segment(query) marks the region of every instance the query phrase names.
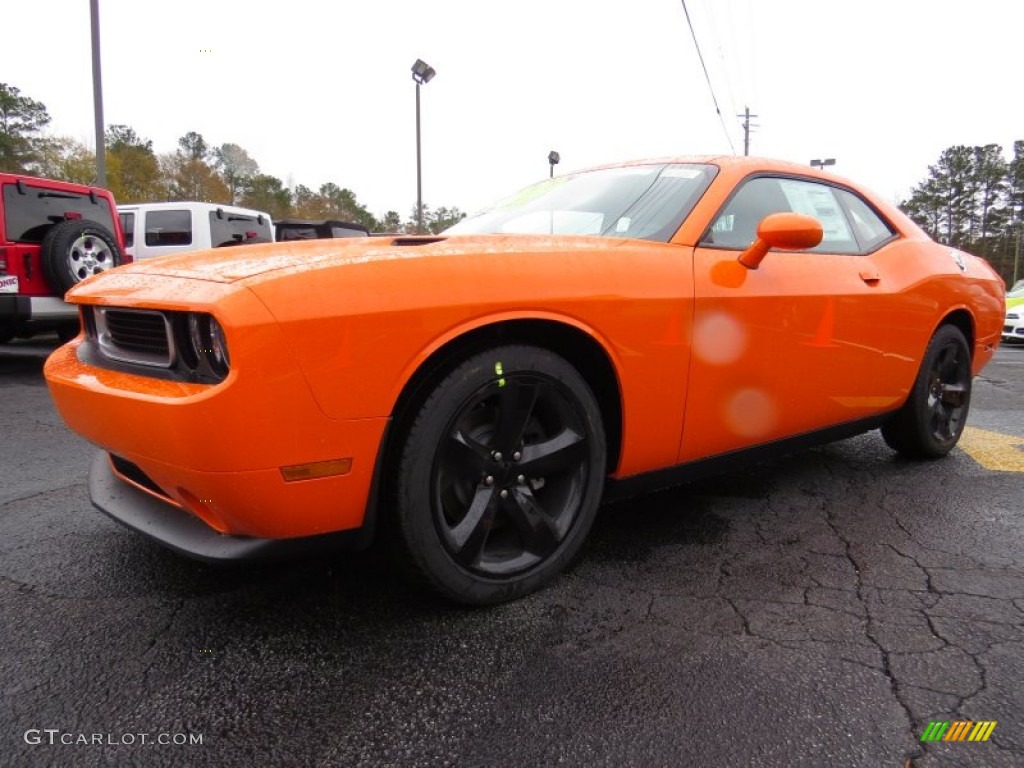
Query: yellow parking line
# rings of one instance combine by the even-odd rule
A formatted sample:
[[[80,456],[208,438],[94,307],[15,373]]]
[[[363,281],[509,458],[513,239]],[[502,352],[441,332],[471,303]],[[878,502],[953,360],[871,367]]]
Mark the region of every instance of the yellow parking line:
[[[958,444],[960,448],[979,464],[992,471],[1016,472],[1024,472],[1024,438],[981,429],[973,427],[965,427]]]

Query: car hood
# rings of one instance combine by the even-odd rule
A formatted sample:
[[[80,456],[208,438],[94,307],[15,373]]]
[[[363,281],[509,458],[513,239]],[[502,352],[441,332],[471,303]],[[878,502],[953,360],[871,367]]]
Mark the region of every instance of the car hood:
[[[457,236],[408,236],[330,239],[251,245],[157,257],[121,267],[118,271],[134,274],[158,275],[224,283],[235,282],[282,270],[305,270],[376,261],[446,256],[574,250],[603,250],[621,243],[622,239],[587,236],[488,235],[461,235]]]

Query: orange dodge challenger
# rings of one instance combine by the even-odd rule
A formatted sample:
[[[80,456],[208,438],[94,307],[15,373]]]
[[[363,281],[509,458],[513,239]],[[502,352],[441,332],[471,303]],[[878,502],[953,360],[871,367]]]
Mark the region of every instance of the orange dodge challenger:
[[[848,181],[801,166],[754,158],[702,157],[623,164],[545,180],[436,236],[399,236],[268,244],[166,257],[126,266],[85,281],[67,295],[81,309],[82,333],[51,356],[44,371],[58,409],[70,427],[101,448],[90,471],[93,504],[119,522],[186,555],[212,560],[265,556],[342,538],[366,539],[382,525],[413,575],[448,598],[478,605],[521,597],[552,579],[579,551],[602,497],[687,478],[752,459],[877,428],[892,449],[915,458],[943,457],[956,443],[967,419],[972,381],[999,343],[1005,307],[1003,281],[979,258],[935,243],[897,209]]]

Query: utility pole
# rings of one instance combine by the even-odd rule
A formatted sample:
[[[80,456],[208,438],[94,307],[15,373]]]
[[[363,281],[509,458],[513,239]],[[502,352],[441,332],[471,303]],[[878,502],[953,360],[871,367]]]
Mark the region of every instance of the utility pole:
[[[759,126],[750,122],[751,118],[755,118],[759,115],[751,114],[749,107],[745,107],[745,112],[736,116],[744,118],[742,125],[744,130],[744,157],[749,155],[750,134],[751,130]]]
[[[106,187],[105,140],[105,129],[103,111],[100,53],[99,0],[91,0],[90,5],[92,56],[92,65],[94,100],[94,115],[96,139],[97,186]]]

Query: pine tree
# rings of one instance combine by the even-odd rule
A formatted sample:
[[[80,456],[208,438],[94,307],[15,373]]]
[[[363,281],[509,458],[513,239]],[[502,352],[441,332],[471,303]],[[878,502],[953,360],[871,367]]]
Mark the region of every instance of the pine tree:
[[[42,152],[45,147],[45,140],[38,135],[50,121],[45,105],[21,94],[18,88],[0,82],[0,171],[16,173],[32,173],[37,170],[36,166],[40,161]]]

